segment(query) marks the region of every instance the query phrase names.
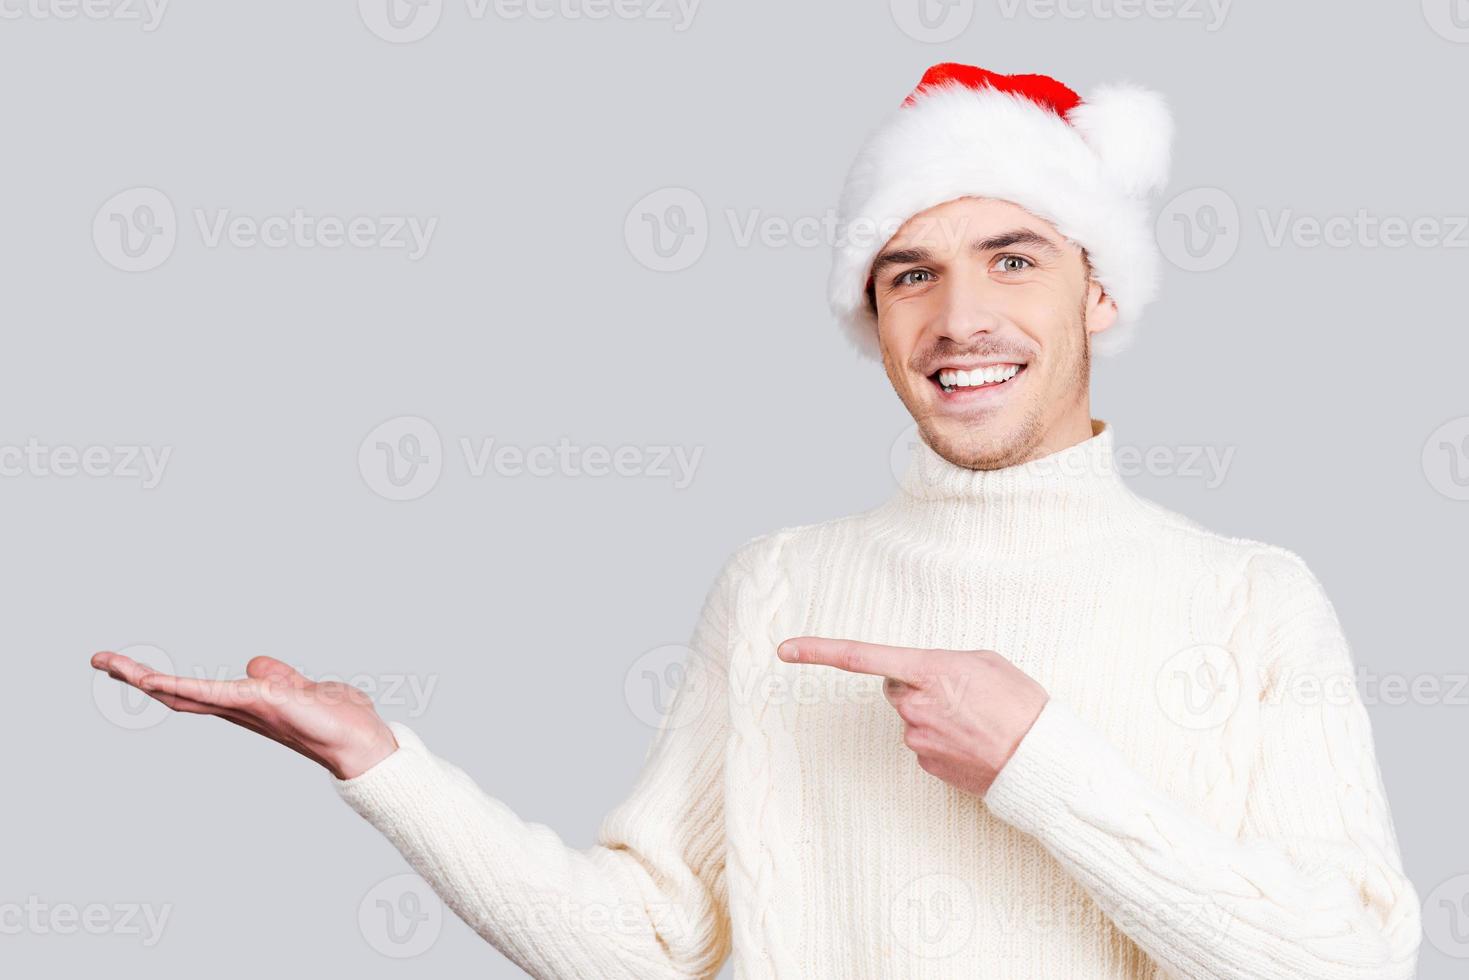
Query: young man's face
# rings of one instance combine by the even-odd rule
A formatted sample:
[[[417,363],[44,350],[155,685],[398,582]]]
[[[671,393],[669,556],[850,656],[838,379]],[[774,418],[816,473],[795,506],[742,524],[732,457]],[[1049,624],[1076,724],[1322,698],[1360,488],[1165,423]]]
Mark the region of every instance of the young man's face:
[[[962,466],[987,469],[1019,463],[1090,436],[1089,383],[1090,335],[1115,323],[1116,307],[1089,275],[1080,248],[1063,237],[1049,222],[1008,201],[969,197],[948,202],[912,216],[883,247],[873,265],[873,285],[884,366],[897,393],[917,423],[926,442],[942,456]],[[1011,375],[1007,380],[985,383],[985,378]],[[973,371],[969,378],[949,372]]]

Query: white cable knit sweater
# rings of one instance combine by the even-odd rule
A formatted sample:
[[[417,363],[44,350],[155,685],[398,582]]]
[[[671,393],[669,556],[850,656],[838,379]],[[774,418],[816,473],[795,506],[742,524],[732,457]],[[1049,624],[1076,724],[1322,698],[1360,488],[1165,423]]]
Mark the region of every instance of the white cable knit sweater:
[[[363,774],[332,784],[353,808],[380,830],[463,920],[536,978],[712,977],[732,950],[737,978],[876,978],[1386,980],[1413,977],[1420,934],[1419,901],[1405,874],[1350,653],[1331,603],[1302,559],[1281,547],[1220,535],[1132,493],[1115,469],[1111,426],[1093,419],[1093,437],[1042,459],[991,472],[958,468],[918,441],[898,493],[868,513],[764,534],[737,549],[713,584],[693,634],[687,672],[629,797],[602,819],[594,847],[571,849],[546,825],[525,822],[400,723],[391,723],[401,748]],[[793,635],[844,637],[909,647],[997,650],[1039,681],[1052,697],[984,799],[953,788],[920,769],[878,677],[779,661],[774,646]]]

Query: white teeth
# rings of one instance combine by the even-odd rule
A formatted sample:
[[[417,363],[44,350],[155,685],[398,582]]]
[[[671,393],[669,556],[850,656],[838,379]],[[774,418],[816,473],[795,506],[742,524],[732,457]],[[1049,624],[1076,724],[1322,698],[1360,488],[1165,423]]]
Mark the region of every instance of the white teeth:
[[[1018,373],[1020,366],[1011,364],[978,368],[970,371],[960,370],[941,370],[938,375],[940,383],[945,387],[973,387],[1008,380]]]

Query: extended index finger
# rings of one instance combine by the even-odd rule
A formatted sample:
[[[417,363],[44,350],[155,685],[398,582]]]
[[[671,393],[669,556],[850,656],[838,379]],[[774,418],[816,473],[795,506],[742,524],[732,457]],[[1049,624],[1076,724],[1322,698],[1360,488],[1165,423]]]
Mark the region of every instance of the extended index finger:
[[[854,672],[879,675],[910,683],[918,682],[925,651],[919,649],[890,646],[849,639],[804,636],[786,639],[777,648],[778,655],[787,662],[823,664]]]

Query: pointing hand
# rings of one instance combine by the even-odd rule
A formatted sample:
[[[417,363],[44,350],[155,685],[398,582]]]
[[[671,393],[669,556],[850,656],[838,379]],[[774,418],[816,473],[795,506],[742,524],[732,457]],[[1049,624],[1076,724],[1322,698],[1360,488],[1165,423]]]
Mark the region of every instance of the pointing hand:
[[[956,787],[983,797],[1049,699],[1044,687],[1004,657],[990,650],[961,651],[891,647],[851,640],[796,636],[781,643],[776,651],[783,661],[826,665],[853,672],[885,676],[884,693],[905,723],[904,743],[917,754],[920,768]]]

